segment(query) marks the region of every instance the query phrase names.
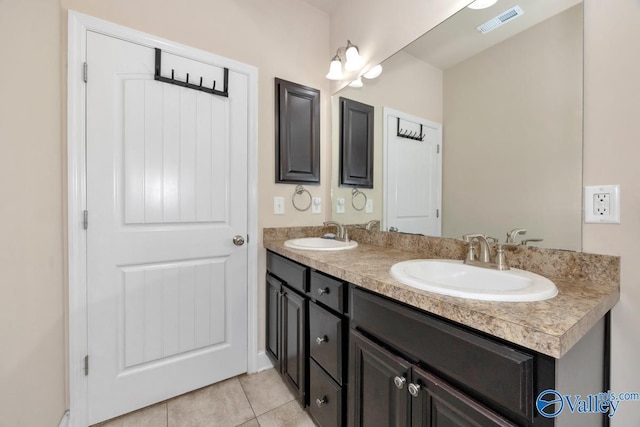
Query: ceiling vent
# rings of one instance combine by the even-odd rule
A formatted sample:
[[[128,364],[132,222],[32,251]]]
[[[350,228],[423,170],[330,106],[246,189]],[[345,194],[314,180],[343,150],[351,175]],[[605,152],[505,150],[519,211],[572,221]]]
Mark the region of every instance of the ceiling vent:
[[[524,14],[523,10],[517,5],[512,8],[504,12],[492,19],[477,27],[477,30],[483,34],[485,34],[501,26],[515,18]]]

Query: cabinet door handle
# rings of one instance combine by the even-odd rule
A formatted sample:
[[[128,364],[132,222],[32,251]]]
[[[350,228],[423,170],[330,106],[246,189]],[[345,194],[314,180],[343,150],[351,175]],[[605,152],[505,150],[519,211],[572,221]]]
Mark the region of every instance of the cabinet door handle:
[[[322,407],[322,405],[327,403],[327,399],[326,396],[321,397],[323,398],[316,399],[316,403],[318,407]]]
[[[318,288],[317,291],[318,294],[321,295],[326,294],[324,293],[329,294],[329,288]]]
[[[406,378],[405,377],[397,376],[394,379],[394,383],[397,388],[402,390],[406,382]]]
[[[325,336],[319,337],[316,338],[316,342],[319,346],[320,345],[325,342],[328,342],[328,338],[325,334]]]
[[[410,394],[414,397],[416,397],[419,395],[421,388],[421,386],[413,383],[410,383],[408,387],[408,390]]]

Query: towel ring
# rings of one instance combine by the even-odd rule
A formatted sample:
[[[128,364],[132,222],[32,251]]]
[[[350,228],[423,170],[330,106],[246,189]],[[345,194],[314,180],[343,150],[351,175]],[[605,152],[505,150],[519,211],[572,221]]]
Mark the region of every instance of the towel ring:
[[[297,185],[294,192],[292,196],[292,203],[295,209],[299,211],[306,211],[311,207],[312,201],[312,197],[309,191],[305,189],[302,185]],[[303,208],[299,207],[296,203],[296,197],[297,195],[301,195],[306,192],[309,198],[308,204]]]
[[[366,194],[362,192],[356,188],[352,188],[352,205],[354,209],[358,211],[362,211],[366,206],[368,200]],[[361,206],[360,207],[356,206],[356,199],[358,196],[362,196],[364,200]]]

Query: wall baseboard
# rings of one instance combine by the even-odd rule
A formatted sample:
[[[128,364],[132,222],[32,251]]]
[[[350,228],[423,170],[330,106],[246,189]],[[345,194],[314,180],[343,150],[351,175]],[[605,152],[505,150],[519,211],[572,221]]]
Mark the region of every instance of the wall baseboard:
[[[260,372],[273,367],[273,365],[267,355],[265,351],[261,351],[259,352],[258,353],[258,357],[257,372]]]
[[[63,416],[59,424],[59,427],[68,427],[69,425],[69,410],[67,410],[63,415]]]

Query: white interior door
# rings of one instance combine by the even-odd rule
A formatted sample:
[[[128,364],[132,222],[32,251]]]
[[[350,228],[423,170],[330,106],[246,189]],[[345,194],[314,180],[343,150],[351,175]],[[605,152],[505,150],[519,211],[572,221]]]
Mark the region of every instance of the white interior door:
[[[384,108],[384,154],[383,229],[434,236],[441,236],[442,140],[442,128],[440,124],[387,108]],[[398,136],[398,118],[402,130],[412,135],[425,134],[422,141]]]
[[[231,241],[235,235],[247,237],[247,76],[229,71],[228,98],[153,80],[155,54],[154,49],[90,31],[87,36],[87,61],[88,65],[86,138],[88,228],[87,233],[87,284],[89,373],[88,380],[88,422],[95,423],[247,371],[247,245],[237,246]],[[224,69],[163,52],[162,74],[185,80],[187,71],[192,82],[203,75],[205,86],[211,87],[214,79],[221,90]]]

